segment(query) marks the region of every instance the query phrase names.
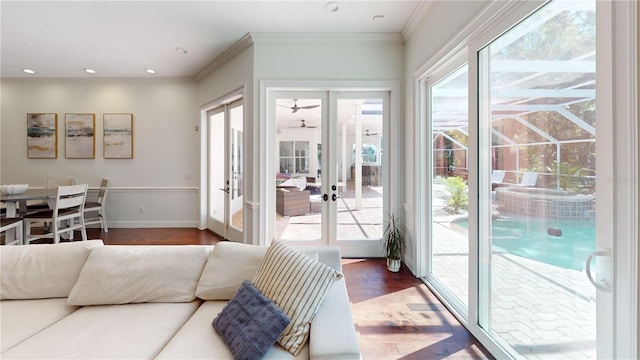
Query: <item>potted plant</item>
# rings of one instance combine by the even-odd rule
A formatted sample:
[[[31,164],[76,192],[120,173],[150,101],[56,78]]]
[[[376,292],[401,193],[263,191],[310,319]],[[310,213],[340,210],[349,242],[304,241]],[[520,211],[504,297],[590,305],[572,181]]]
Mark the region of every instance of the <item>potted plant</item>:
[[[398,217],[391,213],[388,217],[389,218],[383,234],[383,244],[387,261],[388,270],[392,272],[398,272],[400,268],[401,262],[404,257],[406,250],[406,243],[407,239],[410,239],[410,235],[406,227],[400,223]]]

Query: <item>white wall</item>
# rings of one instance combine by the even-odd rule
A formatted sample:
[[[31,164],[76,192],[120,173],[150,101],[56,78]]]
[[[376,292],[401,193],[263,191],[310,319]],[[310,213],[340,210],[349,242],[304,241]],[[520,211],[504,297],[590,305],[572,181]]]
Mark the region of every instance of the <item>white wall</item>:
[[[404,75],[404,44],[399,35],[381,34],[252,34],[254,41],[254,86],[259,90],[261,82],[279,82],[283,89],[294,89],[302,82],[306,87],[318,90],[337,89],[336,84],[378,82],[394,82],[401,83]],[[252,143],[260,148],[260,164],[263,166],[254,168],[261,171],[259,179],[270,178],[266,168],[267,156],[271,156],[268,146],[269,142],[273,137],[266,133],[264,122],[266,118],[259,107],[255,109],[254,124],[260,124],[259,129],[264,129],[258,142]],[[275,208],[275,194],[268,192],[272,189],[265,182],[261,192],[260,207]],[[399,174],[404,171],[403,157],[400,151],[391,152],[395,157],[391,161]],[[397,106],[394,131],[401,131],[401,120],[404,115],[401,106]],[[271,220],[266,209],[260,213],[261,229],[265,229]],[[398,204],[403,201],[403,189],[395,185],[393,192],[396,196],[392,201]],[[260,243],[268,243],[264,233],[260,233]],[[402,94],[396,94],[399,99],[403,99]]]
[[[110,227],[196,226],[197,213],[198,159],[198,135],[193,128],[199,117],[196,99],[196,84],[193,80],[172,78],[143,79],[69,78],[2,79],[1,86],[0,150],[0,183],[27,183],[35,187],[43,186],[45,178],[74,177],[78,183],[88,183],[90,187],[98,187],[101,178],[109,178],[111,189],[107,198],[108,219]],[[125,112],[134,114],[134,159],[103,159],[102,147],[103,113]],[[27,159],[26,113],[58,113],[58,159]],[[67,113],[84,112],[96,114],[95,140],[95,159],[65,159],[65,141],[64,118]],[[143,206],[144,214],[138,211]]]

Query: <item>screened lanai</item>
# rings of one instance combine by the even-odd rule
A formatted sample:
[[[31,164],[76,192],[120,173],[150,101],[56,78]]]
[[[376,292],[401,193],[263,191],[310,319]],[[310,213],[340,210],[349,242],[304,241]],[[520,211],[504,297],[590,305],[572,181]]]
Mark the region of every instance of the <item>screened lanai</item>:
[[[517,31],[506,33],[490,46],[491,64],[487,71],[491,85],[489,89],[480,89],[480,100],[486,99],[490,104],[492,170],[505,170],[504,183],[518,183],[526,171],[538,173],[538,187],[562,188],[587,192],[592,191],[595,168],[595,93],[596,71],[594,22],[589,18],[593,12],[594,2],[555,2],[530,17]],[[431,119],[435,175],[466,177],[468,166],[468,128],[469,124],[468,79],[467,67],[463,66],[431,88]]]

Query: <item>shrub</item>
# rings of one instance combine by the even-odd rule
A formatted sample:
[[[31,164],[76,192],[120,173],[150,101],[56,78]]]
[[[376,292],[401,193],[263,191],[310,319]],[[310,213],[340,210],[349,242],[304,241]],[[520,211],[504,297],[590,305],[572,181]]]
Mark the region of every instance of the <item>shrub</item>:
[[[444,179],[444,184],[447,191],[450,195],[449,203],[449,207],[450,211],[454,213],[458,213],[460,209],[466,209],[468,206],[468,187],[466,182],[463,178],[459,177],[449,177]]]

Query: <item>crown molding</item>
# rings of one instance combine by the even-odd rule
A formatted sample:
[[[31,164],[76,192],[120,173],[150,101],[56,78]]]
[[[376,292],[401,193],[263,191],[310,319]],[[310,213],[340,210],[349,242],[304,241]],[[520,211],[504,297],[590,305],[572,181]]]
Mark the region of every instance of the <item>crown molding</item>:
[[[254,42],[251,34],[247,33],[239,40],[217,57],[210,63],[197,73],[194,77],[198,82],[203,79],[220,68],[225,64],[234,58],[253,45]]]
[[[426,1],[420,1],[412,14],[405,25],[401,33],[404,39],[408,40],[418,27],[420,23],[424,18],[432,6],[435,0],[428,0]]]
[[[294,44],[298,43],[311,44],[344,44],[381,43],[404,44],[404,40],[400,33],[250,33],[255,44],[281,43]]]

